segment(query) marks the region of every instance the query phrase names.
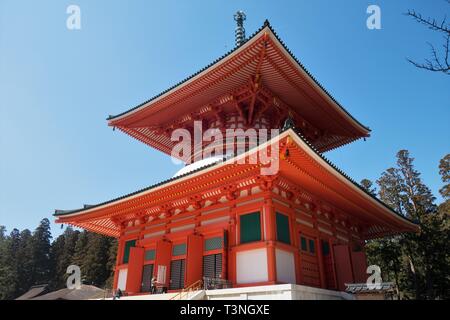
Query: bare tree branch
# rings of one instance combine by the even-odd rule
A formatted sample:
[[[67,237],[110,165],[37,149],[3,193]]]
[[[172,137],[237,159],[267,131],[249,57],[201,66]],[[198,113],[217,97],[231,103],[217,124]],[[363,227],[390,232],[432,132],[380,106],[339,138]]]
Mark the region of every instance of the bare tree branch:
[[[425,60],[426,63],[418,63],[410,59],[407,59],[407,61],[414,65],[414,66],[418,68],[423,69],[430,71],[437,72],[441,72],[445,74],[450,75],[450,68],[442,69],[437,67],[430,63],[428,59]]]
[[[431,30],[443,32],[447,34],[450,34],[450,26],[446,21],[446,17],[439,23],[436,19],[427,17],[429,18],[423,18],[421,14],[416,12],[413,10],[409,10],[406,14],[406,15],[411,17],[417,21],[418,22],[426,26]]]
[[[449,49],[450,39],[450,35],[447,35],[445,44],[443,45],[445,52],[445,62],[448,69],[450,67],[449,60]]]
[[[428,43],[429,47],[430,46],[433,57],[436,64],[439,68],[440,69],[444,69],[444,68],[441,63],[439,59],[435,48],[434,47],[431,43]]]
[[[436,21],[436,19],[428,17],[429,18],[425,18],[420,14],[413,10],[409,10],[406,15],[411,17],[419,23],[425,26],[434,31],[444,33],[443,58],[441,58],[438,52],[432,44],[428,42],[429,47],[430,45],[432,60],[426,58],[424,63],[419,63],[408,58],[406,59],[416,67],[422,69],[435,72],[440,72],[445,74],[450,75],[449,47],[450,41],[450,24],[446,22],[446,17],[440,22]],[[447,3],[450,4],[450,0],[446,0]]]

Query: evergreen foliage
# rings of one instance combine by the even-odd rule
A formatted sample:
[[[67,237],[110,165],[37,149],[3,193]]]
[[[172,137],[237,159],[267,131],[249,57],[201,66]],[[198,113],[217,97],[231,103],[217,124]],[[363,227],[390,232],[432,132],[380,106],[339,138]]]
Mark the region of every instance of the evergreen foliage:
[[[51,242],[50,221],[44,218],[33,233],[26,229],[21,232],[14,228],[8,236],[5,226],[0,226],[0,300],[14,299],[26,292],[34,285],[47,284],[51,291],[65,288],[68,275],[66,271],[68,266],[74,264],[80,266],[83,284],[91,284],[101,288],[112,288],[113,272],[117,243],[116,239],[111,238],[85,231],[78,231],[68,226],[61,235]]]
[[[445,156],[441,161],[439,167],[444,185],[440,192],[445,200],[439,207],[435,203],[436,199],[429,188],[422,181],[419,172],[414,168],[413,159],[407,150],[402,150],[397,153],[397,166],[386,170],[377,181],[379,198],[385,203],[402,215],[418,223],[420,227],[420,233],[407,233],[377,240],[369,241],[366,247],[369,263],[379,265],[382,269],[384,281],[393,281],[398,285],[400,297],[404,299],[450,299],[450,257],[449,236],[450,232],[449,223],[449,211],[450,155]],[[364,188],[369,189],[373,184],[368,180],[360,182]]]

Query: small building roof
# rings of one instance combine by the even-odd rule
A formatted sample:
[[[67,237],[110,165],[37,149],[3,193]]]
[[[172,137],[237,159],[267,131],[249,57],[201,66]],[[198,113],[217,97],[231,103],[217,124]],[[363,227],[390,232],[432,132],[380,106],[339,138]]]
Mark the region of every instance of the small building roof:
[[[19,297],[14,300],[30,300],[41,295],[45,294],[47,291],[48,284],[43,284],[41,285],[37,285],[33,286],[25,293]]]
[[[90,285],[81,285],[81,289],[71,289],[65,288],[36,297],[31,300],[81,300],[100,299],[104,297],[105,291],[97,287]]]
[[[345,284],[346,286],[346,290],[344,290],[348,293],[355,294],[372,294],[384,292],[384,293],[391,292],[395,289],[395,287],[394,283],[390,282],[384,282],[379,285],[379,287],[373,288],[369,287],[369,285],[365,283],[359,283]]]

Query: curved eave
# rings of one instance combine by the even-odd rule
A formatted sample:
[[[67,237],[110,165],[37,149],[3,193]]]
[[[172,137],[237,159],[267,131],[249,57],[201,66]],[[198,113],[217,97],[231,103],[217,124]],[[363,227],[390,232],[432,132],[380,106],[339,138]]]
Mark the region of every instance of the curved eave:
[[[309,153],[318,163],[343,182],[363,196],[372,203],[377,205],[384,212],[405,225],[409,231],[418,232],[420,229],[418,225],[404,216],[398,213],[379,199],[362,188],[362,186],[356,182],[350,177],[329,160],[321,153],[317,151],[315,147],[299,132],[293,128],[288,128],[279,136],[281,137],[286,134],[294,133],[292,136],[296,142],[306,150],[310,152]]]
[[[55,210],[54,216],[58,218],[61,217],[72,217],[93,212],[107,207],[110,205],[114,205],[130,199],[134,197],[141,196],[168,186],[173,183],[177,183],[190,178],[201,172],[203,173],[207,171],[206,169],[210,168],[221,162],[218,161],[189,172],[185,174],[173,177],[139,190],[114,199],[103,202],[96,205],[92,205],[86,209],[86,207],[78,209],[70,210]],[[56,222],[61,222],[57,220]]]
[[[304,78],[310,79],[319,91],[321,91],[329,100],[329,101],[334,107],[339,112],[352,123],[355,127],[360,129],[363,134],[362,136],[367,137],[369,136],[371,131],[369,127],[365,126],[349,113],[324,87],[304,66],[295,56],[291,51],[279,37],[275,31],[269,23],[267,26],[276,39],[278,44],[280,44],[285,52],[286,52],[293,61],[294,65],[295,65],[307,76]]]
[[[243,50],[249,46],[251,42],[251,40],[256,39],[258,34],[263,31],[266,26],[266,24],[253,34],[246,42],[246,43],[239,47],[236,47],[225,54],[197,72],[188,77],[169,88],[158,94],[146,101],[126,111],[114,116],[109,116],[107,119],[109,126],[114,126],[118,125],[118,122],[135,113],[150,106],[155,103],[164,98],[170,95],[192,82],[202,77],[216,67],[224,63],[229,59],[235,54]]]
[[[170,97],[184,88],[209,74],[213,70],[224,64],[236,55],[248,49],[253,43],[257,41],[266,33],[277,46],[283,54],[302,75],[321,95],[327,99],[328,104],[344,118],[350,124],[358,131],[361,137],[368,137],[371,130],[362,124],[351,115],[311,74],[292,53],[278,36],[267,20],[264,25],[247,40],[245,44],[230,51],[226,54],[204,68],[182,81],[145,102],[127,111],[115,116],[108,117],[108,126],[119,127],[124,123],[124,121],[142,111],[151,107],[162,100]]]
[[[250,152],[256,152],[270,144],[277,143],[288,136],[290,136],[302,150],[306,151],[310,157],[328,172],[337,178],[349,188],[355,191],[367,201],[377,207],[378,212],[382,212],[386,216],[394,220],[397,224],[402,226],[400,229],[404,231],[419,232],[418,225],[393,210],[377,198],[366,192],[363,188],[344,173],[322,155],[303,137],[297,131],[292,128],[288,128],[277,137],[254,149]],[[67,223],[77,225],[74,221],[90,214],[101,215],[102,210],[142,196],[146,196],[159,190],[192,178],[203,175],[209,172],[237,162],[242,157],[249,156],[244,154],[222,162],[214,163],[198,169],[181,176],[172,178],[157,184],[130,194],[100,204],[77,210],[68,211],[64,212],[60,211],[54,214],[58,223]],[[388,231],[383,231],[383,234],[388,234]],[[89,225],[85,228],[89,229]],[[111,230],[110,234],[114,234]]]

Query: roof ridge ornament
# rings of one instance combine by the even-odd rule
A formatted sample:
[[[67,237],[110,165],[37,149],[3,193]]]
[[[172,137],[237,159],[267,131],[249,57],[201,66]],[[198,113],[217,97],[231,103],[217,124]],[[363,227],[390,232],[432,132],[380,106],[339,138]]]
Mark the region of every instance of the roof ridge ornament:
[[[244,25],[244,21],[246,20],[246,16],[244,12],[242,11],[237,11],[234,16],[234,20],[237,22],[237,26],[235,30],[235,43],[236,47],[239,47],[246,42],[245,30]]]

